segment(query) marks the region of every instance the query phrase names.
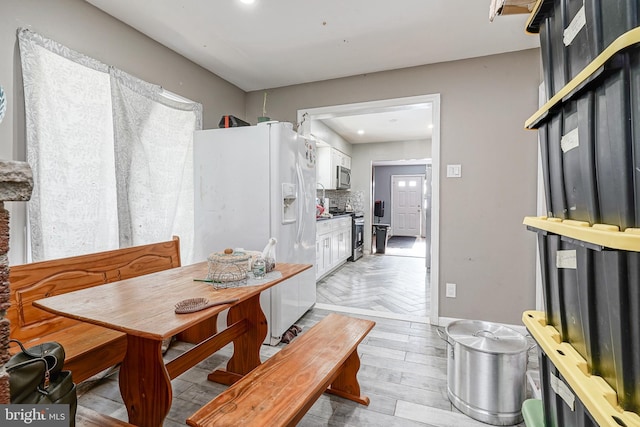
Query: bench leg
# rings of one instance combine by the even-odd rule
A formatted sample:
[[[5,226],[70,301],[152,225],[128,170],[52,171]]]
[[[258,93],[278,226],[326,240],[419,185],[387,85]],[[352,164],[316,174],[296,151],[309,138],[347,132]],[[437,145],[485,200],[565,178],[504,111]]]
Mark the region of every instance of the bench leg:
[[[370,402],[369,397],[360,395],[360,387],[357,378],[357,373],[360,367],[360,360],[356,350],[354,350],[342,366],[338,375],[325,392],[336,395],[356,402],[368,406]]]
[[[119,385],[122,397],[128,412],[129,422],[137,426],[149,426],[158,427],[162,426],[164,420],[170,409],[172,398],[172,391],[171,382],[162,357],[161,349],[162,341],[128,335],[126,355],[120,368],[119,379]]]
[[[260,348],[263,343],[267,333],[267,321],[260,305],[260,295],[257,295],[245,301],[230,308],[227,317],[227,324],[231,325],[244,319],[248,322],[248,331],[242,335],[233,340],[234,346],[234,352],[227,365],[227,370],[216,370],[208,375],[209,380],[223,384],[230,385],[234,383],[256,367],[261,364],[260,355]]]

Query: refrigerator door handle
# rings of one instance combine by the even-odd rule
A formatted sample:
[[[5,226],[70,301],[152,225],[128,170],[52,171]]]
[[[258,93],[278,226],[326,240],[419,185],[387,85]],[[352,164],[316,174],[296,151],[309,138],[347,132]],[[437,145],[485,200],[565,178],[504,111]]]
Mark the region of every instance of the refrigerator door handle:
[[[296,161],[296,170],[298,181],[298,210],[297,231],[296,242],[301,243],[302,239],[304,224],[303,218],[304,210],[307,205],[307,198],[304,176],[301,170],[300,164]]]

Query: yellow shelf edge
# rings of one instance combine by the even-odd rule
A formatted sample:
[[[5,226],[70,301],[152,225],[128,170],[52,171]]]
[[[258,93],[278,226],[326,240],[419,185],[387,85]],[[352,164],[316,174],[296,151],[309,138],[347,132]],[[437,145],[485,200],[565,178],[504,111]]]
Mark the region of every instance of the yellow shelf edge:
[[[599,55],[590,63],[574,78],[559,91],[535,113],[530,118],[525,121],[525,129],[537,129],[534,124],[555,105],[560,103],[562,99],[584,82],[617,53],[623,49],[640,42],[640,26],[621,35],[615,40]]]
[[[557,343],[558,332],[551,326],[546,324],[545,313],[537,311],[525,311],[521,319],[539,346],[546,354],[584,405],[591,415],[600,426],[621,427],[615,420],[616,418],[624,422],[627,427],[640,427],[640,414],[624,410],[618,405],[615,391],[605,382],[603,378],[586,373],[586,362],[570,344],[565,342]]]
[[[528,30],[531,25],[531,23],[537,15],[539,12],[540,8],[544,2],[546,0],[537,0],[525,24],[525,32],[528,34],[537,34],[539,33],[535,33]]]
[[[615,249],[636,252],[640,252],[640,234],[637,229],[628,229],[625,231],[612,231],[618,227],[609,225],[597,224],[592,226],[585,222],[569,220],[559,220],[558,218],[536,217],[524,217],[523,224],[542,230],[548,231],[556,234],[580,240],[589,243],[602,246],[611,249]]]

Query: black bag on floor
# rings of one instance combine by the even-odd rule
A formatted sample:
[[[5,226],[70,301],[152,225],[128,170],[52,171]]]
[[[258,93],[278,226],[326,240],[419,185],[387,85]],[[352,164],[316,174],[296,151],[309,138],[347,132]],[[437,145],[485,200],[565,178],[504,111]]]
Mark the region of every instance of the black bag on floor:
[[[74,425],[77,402],[76,386],[73,382],[71,372],[62,370],[65,356],[64,349],[58,342],[48,342],[26,349],[23,344],[16,340],[9,340],[20,345],[21,351],[10,358],[5,367],[9,375],[10,395],[10,402],[14,404],[69,404],[70,426]]]

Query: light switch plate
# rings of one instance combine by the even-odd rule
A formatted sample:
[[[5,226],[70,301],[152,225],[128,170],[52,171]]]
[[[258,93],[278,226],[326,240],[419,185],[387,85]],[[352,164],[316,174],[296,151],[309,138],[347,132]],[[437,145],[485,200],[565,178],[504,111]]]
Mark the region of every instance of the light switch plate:
[[[450,177],[457,178],[461,177],[461,165],[459,164],[449,164],[451,165],[447,165],[447,177]]]
[[[456,284],[454,283],[446,283],[446,297],[451,298],[456,298]]]

